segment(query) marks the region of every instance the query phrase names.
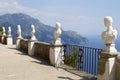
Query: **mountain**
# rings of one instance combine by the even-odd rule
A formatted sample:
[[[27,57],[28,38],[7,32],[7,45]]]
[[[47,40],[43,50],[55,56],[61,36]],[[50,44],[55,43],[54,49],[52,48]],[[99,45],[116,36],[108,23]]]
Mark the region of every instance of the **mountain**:
[[[54,27],[47,25],[46,25],[38,20],[39,19],[36,19],[28,15],[21,13],[16,13],[14,14],[7,14],[0,16],[0,24],[6,28],[6,32],[9,26],[11,26],[12,32],[12,34],[14,38],[17,37],[17,25],[21,25],[22,35],[23,37],[28,38],[30,37],[31,28],[31,24],[34,24],[35,26],[36,32],[35,34],[37,38],[39,41],[48,42],[50,43],[53,42],[53,35],[55,31],[55,27]],[[87,39],[84,37],[83,37],[75,32],[73,31],[64,31],[63,29],[61,37],[62,38],[62,42],[68,44],[76,44],[78,45],[82,43],[87,42]]]

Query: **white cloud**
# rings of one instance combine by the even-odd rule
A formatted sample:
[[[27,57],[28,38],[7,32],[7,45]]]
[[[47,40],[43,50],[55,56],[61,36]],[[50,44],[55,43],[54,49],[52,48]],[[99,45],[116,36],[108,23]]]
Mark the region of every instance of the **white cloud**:
[[[0,0],[0,2],[12,2],[17,0]]]
[[[10,1],[12,2],[7,1],[9,2],[5,1],[0,1],[0,13],[2,14],[9,13],[13,13],[18,12],[21,8],[21,6],[15,1]]]
[[[26,13],[36,11],[33,9],[31,9],[23,6],[18,3],[18,2],[14,0],[6,1],[8,0],[2,1],[4,0],[0,1],[0,14],[11,13],[21,12]]]

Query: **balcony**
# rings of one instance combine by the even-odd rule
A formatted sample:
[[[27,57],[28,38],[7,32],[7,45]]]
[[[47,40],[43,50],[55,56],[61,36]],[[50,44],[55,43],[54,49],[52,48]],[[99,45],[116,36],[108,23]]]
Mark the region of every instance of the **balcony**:
[[[0,65],[1,63],[0,69],[0,73],[3,75],[0,75],[0,79],[3,80],[8,80],[12,79],[19,80],[40,80],[38,79],[45,80],[94,80],[120,80],[119,76],[120,72],[120,57],[119,52],[115,49],[115,45],[114,43],[117,33],[114,29],[114,34],[113,36],[112,30],[112,26],[110,26],[111,32],[110,34],[105,34],[105,31],[102,35],[102,37],[105,43],[106,47],[104,50],[100,49],[82,46],[72,45],[67,44],[63,44],[62,45],[60,36],[61,34],[61,27],[60,23],[56,23],[56,29],[54,37],[55,38],[53,43],[48,43],[37,41],[37,40],[34,34],[35,33],[35,29],[34,25],[31,26],[32,30],[31,33],[31,37],[30,39],[26,39],[22,38],[20,24],[18,27],[18,36],[16,40],[16,44],[14,45],[11,43],[13,42],[11,33],[11,29],[9,26],[8,31],[8,35],[5,35],[5,31],[3,28],[3,35],[0,36],[0,42],[8,45],[3,45],[1,44],[0,48],[1,52],[0,57]],[[105,17],[107,18],[105,19],[109,18],[111,17]]]
[[[0,80],[34,80],[32,79],[37,80],[88,80],[88,78],[92,78],[91,80],[93,80],[93,79],[92,76],[89,75],[85,73],[78,71],[74,70],[74,69],[64,65],[65,66],[60,66],[59,68],[51,66],[49,62],[45,60],[40,58],[41,57],[31,57],[27,55],[27,53],[22,51],[16,50],[16,46],[14,45],[4,45],[0,44],[0,51],[1,49],[0,58]]]

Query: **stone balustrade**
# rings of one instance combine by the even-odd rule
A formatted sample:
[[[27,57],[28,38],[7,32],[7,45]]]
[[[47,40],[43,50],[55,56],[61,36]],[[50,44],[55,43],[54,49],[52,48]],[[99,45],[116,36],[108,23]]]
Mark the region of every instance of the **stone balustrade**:
[[[34,53],[33,51],[34,55],[31,56],[35,56],[40,57],[42,58],[48,61],[49,61],[49,54],[50,44],[48,43],[43,42],[35,41],[34,46]],[[22,51],[27,53],[29,56],[28,51],[29,46],[28,48],[29,40],[27,39],[19,39],[20,41],[19,45],[20,43],[19,48],[18,50],[22,50]]]
[[[51,65],[55,66],[59,66],[64,63],[63,60],[64,59],[63,56],[64,56],[63,45],[60,37],[62,33],[61,29],[61,25],[58,21],[56,24],[56,30],[54,34],[54,39],[53,43],[49,43],[41,42],[37,41],[35,34],[35,26],[33,25],[31,25],[32,30],[30,36],[31,34],[31,39],[23,39],[21,33],[21,28],[19,24],[18,27],[18,31],[17,29],[18,36],[16,42],[16,47],[19,51],[20,50],[24,51],[29,54],[27,55],[34,56],[38,56],[43,58],[44,59],[49,61]],[[115,47],[115,41],[117,37],[117,30],[112,27],[112,18],[109,16],[108,16],[104,18],[104,23],[107,28],[107,30],[102,33],[102,38],[106,46],[104,50],[105,51],[99,52],[100,58],[98,62],[98,73],[97,80],[120,80],[120,75],[119,77],[120,71],[120,57],[119,53]],[[8,33],[6,36],[5,32],[5,28],[3,26],[3,35],[0,36],[0,42],[8,45],[12,44],[12,42],[11,27],[8,27]]]
[[[8,28],[8,32],[7,33],[9,34],[6,35],[5,31],[6,31],[4,26],[3,28],[3,33],[0,37],[1,41],[0,39],[1,43],[9,45],[12,45],[13,43],[13,39],[11,34],[11,30],[12,32],[10,25]]]
[[[59,65],[64,62],[58,57],[62,57],[57,55],[61,55],[61,53],[63,57],[63,53],[64,53],[62,48],[63,46],[61,42],[61,40],[60,36],[62,32],[61,29],[61,25],[58,21],[56,24],[56,30],[54,34],[54,39],[53,43],[49,43],[41,42],[37,41],[35,34],[34,36],[35,32],[35,26],[33,25],[31,25],[31,29],[32,29],[30,34],[31,36],[31,38],[29,39],[24,39],[21,34],[22,30],[21,31],[21,26],[19,25],[17,25],[18,31],[17,29],[18,37],[16,39],[16,48],[19,50],[21,50],[27,53],[28,55],[33,56],[37,56],[49,61],[52,64],[50,65],[57,66],[58,66],[59,63]],[[13,44],[13,41],[11,33],[12,31],[11,27],[9,25],[8,29],[7,33],[8,33],[6,36],[5,27],[3,27],[3,33],[0,37],[0,42],[4,44],[11,45]]]
[[[21,50],[27,53],[28,53],[28,40],[26,39],[20,39],[19,37],[20,42],[19,40],[19,48],[16,49]]]
[[[113,23],[112,17],[108,16],[107,15],[104,19],[104,23],[107,29],[102,34],[102,38],[106,46],[104,50],[105,51],[103,51],[99,53],[100,57],[99,61],[98,62],[98,80],[120,80],[120,75],[119,77],[120,71],[120,58],[119,56],[120,52],[117,52],[117,49],[115,47],[115,41],[117,38],[117,30],[112,27],[112,21]]]
[[[49,43],[41,42],[35,42],[35,44],[34,48],[35,46],[34,51],[34,55],[37,56],[38,56],[50,62],[49,60],[49,56],[50,52],[49,53],[50,48],[50,44]]]
[[[31,25],[32,30],[31,33],[31,38],[29,40],[25,39],[22,38],[21,33],[21,29],[19,24],[18,28],[17,32],[18,30],[18,36],[16,42],[16,47],[19,51],[20,50],[24,51],[28,53],[29,54],[27,55],[40,57],[46,60],[51,63],[51,65],[55,66],[59,66],[62,62],[63,64],[63,60],[61,59],[64,59],[59,57],[63,57],[64,52],[63,49],[63,45],[62,45],[60,36],[61,34],[62,33],[60,27],[61,29],[61,25],[58,21],[56,24],[56,30],[54,34],[54,40],[53,42],[55,43],[49,43],[41,42],[37,41],[37,40],[34,34],[35,34],[35,26],[33,25]]]

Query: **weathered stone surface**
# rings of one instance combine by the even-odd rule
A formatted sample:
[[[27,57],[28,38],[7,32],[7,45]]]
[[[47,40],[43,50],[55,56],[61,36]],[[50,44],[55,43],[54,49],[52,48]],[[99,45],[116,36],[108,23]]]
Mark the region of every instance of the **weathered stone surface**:
[[[101,60],[99,60],[98,65],[98,73],[99,75],[103,75],[105,72],[105,67],[104,67],[106,64],[106,62]]]
[[[102,33],[102,38],[106,46],[107,47],[103,50],[106,52],[117,52],[116,47],[115,49],[115,44],[114,44],[117,37],[117,30],[115,29],[113,29],[112,24],[113,21],[112,18],[113,17],[107,16],[104,18],[104,23],[107,28],[107,30]]]
[[[107,53],[109,52],[101,52],[100,54],[99,52],[100,58],[98,62],[98,80],[115,80],[115,71],[116,67],[115,62],[115,58],[119,53],[118,52],[112,53],[114,52]]]
[[[34,45],[35,49],[34,47],[35,51],[34,49],[34,55],[39,57],[45,60],[49,61],[49,55],[50,51],[49,53],[50,48],[50,44],[48,43],[39,42],[35,42],[35,47]]]
[[[28,53],[28,40],[26,39],[21,39],[20,42],[20,50],[24,51],[24,52]]]
[[[63,46],[61,45],[57,45],[59,46],[55,45],[54,46],[52,45],[51,44],[50,51],[50,55],[49,56],[51,65],[58,67],[59,66],[63,63],[63,54],[64,56]]]
[[[120,54],[119,54],[116,59],[116,80],[120,80]]]
[[[6,39],[7,46],[8,45],[12,45],[13,44],[13,40],[11,36],[8,36]]]

